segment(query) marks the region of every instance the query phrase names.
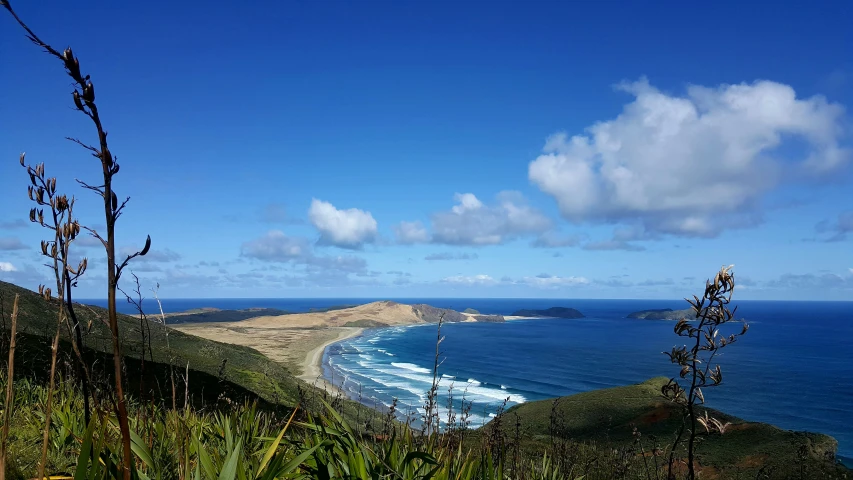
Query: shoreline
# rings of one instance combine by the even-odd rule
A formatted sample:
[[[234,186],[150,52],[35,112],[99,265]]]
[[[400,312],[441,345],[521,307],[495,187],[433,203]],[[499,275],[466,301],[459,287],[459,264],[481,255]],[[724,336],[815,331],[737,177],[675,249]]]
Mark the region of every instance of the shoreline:
[[[346,393],[338,386],[327,380],[323,375],[323,368],[322,363],[325,350],[328,346],[341,341],[361,335],[365,328],[351,327],[337,327],[338,332],[338,336],[331,340],[325,342],[309,351],[301,364],[302,373],[296,377],[304,381],[309,384],[318,388],[324,389],[333,394],[338,393],[346,396]]]

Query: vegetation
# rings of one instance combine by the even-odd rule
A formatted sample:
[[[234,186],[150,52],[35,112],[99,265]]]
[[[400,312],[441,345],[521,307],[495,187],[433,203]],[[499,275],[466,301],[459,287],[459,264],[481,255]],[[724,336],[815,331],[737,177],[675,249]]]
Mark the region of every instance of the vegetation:
[[[523,448],[529,451],[539,451],[552,447],[570,456],[580,454],[581,446],[590,446],[614,448],[630,459],[624,467],[636,473],[649,469],[651,478],[666,478],[669,444],[681,422],[681,406],[661,398],[661,390],[670,380],[665,377],[658,377],[636,385],[597,390],[555,399],[524,403],[506,410],[501,428],[506,436],[513,437],[517,427]],[[715,410],[698,407],[698,416],[708,415],[730,424],[725,434],[701,432],[697,463],[703,478],[785,478],[785,469],[796,468],[798,478],[842,478],[844,469],[835,465],[832,460],[837,445],[834,439],[826,435],[782,430],[768,424],[748,422]],[[682,444],[676,454],[686,458],[686,448]],[[487,425],[486,432],[494,427]]]
[[[20,20],[7,0],[0,1],[32,42],[60,61],[75,85],[72,97],[75,107],[92,121],[98,140],[95,147],[74,139],[100,161],[103,184],[81,186],[103,197],[105,236],[78,223],[73,214],[74,198],[58,193],[56,178],[46,177],[44,164],[32,166],[20,159],[30,178],[31,220],[51,231],[52,236],[41,245],[56,279],[56,290],[41,285],[38,293],[0,282],[0,315],[3,325],[2,346],[9,352],[5,373],[0,373],[0,386],[6,392],[0,441],[0,478],[44,478],[46,474],[85,479],[332,479],[586,479],[692,477],[700,470],[717,464],[753,467],[752,455],[779,455],[779,470],[758,469],[767,479],[819,474],[827,478],[846,473],[833,462],[834,445],[827,436],[780,432],[758,424],[749,424],[704,408],[701,388],[722,383],[720,369],[709,370],[715,352],[735,339],[724,340],[716,334],[733,316],[726,307],[735,283],[725,268],[692,305],[701,321],[695,326],[679,321],[675,333],[695,341],[694,347],[673,350],[670,356],[679,367],[686,386],[673,379],[582,395],[500,411],[486,429],[469,431],[470,405],[454,412],[452,398],[446,419],[439,418],[437,401],[442,322],[466,320],[459,312],[422,305],[412,306],[420,320],[438,322],[433,379],[420,419],[399,423],[393,406],[383,414],[310,387],[295,379],[290,371],[251,349],[197,338],[168,328],[166,315],[149,318],[142,309],[142,294],[138,279],[130,295],[118,287],[124,271],[135,257],[145,255],[151,247],[150,236],[141,250],[119,261],[115,252],[115,225],[128,201],[119,202],[111,184],[120,167],[109,148],[90,76],[83,74],[71,49],[54,50]],[[70,247],[83,230],[102,242],[107,258],[107,310],[80,304],[71,299],[75,282],[86,271],[86,260],[77,265],[68,264]],[[557,307],[545,310],[521,310],[517,315],[582,318],[577,310]],[[120,315],[115,308],[118,291],[138,308],[138,317]],[[652,443],[640,440],[646,430]]]
[[[230,310],[210,309],[203,309],[167,315],[168,320],[171,324],[182,323],[204,323],[227,322],[234,322],[261,316],[273,316],[284,315],[292,313],[284,310],[271,308],[251,308],[249,309]]]
[[[358,320],[350,321],[343,325],[346,327],[351,327],[372,328],[387,327],[388,325],[382,322],[376,320],[368,319],[360,319]]]

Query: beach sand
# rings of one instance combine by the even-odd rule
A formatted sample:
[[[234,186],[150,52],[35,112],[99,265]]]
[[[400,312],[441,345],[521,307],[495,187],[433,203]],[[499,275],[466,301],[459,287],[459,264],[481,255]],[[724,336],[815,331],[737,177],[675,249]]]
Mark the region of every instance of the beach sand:
[[[304,360],[301,365],[302,371],[298,378],[318,388],[325,389],[331,393],[343,393],[338,386],[333,384],[323,377],[323,370],[322,365],[324,350],[331,344],[350,338],[355,337],[362,334],[363,329],[354,327],[340,327],[327,329],[337,331],[337,337],[326,341],[309,351],[305,356]]]

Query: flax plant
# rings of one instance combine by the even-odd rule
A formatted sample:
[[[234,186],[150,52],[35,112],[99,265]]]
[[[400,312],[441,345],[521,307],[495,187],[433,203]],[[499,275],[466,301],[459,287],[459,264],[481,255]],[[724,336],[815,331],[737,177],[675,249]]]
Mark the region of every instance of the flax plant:
[[[748,331],[748,325],[742,321],[742,332],[726,335],[721,332],[725,324],[735,321],[736,308],[729,308],[735,284],[732,266],[723,266],[712,281],[706,281],[705,291],[702,298],[686,299],[692,307],[696,322],[680,319],[673,329],[677,336],[689,339],[690,346],[674,347],[671,352],[664,352],[672,362],[680,367],[679,379],[672,378],[662,389],[662,395],[682,407],[682,421],[671,450],[668,469],[668,479],[675,479],[673,470],[676,452],[683,436],[687,433],[687,458],[688,480],[695,480],[695,453],[698,425],[702,425],[707,433],[725,433],[727,425],[708,415],[706,410],[701,417],[696,409],[705,403],[703,389],[720,385],[723,380],[721,367],[713,364],[714,357],[724,348],[734,343]]]
[[[101,185],[91,185],[78,180],[83,187],[98,194],[103,200],[106,229],[105,237],[94,230],[87,228],[90,233],[101,242],[106,252],[108,285],[107,283],[108,317],[113,346],[113,361],[116,403],[116,411],[123,445],[121,468],[123,480],[130,480],[132,465],[131,442],[126,401],[123,385],[122,357],[116,305],[116,292],[122,271],[133,258],[146,254],[150,248],[151,242],[149,235],[142,250],[127,256],[121,263],[116,260],[116,248],[115,229],[116,223],[128,201],[129,197],[120,203],[117,195],[113,188],[113,178],[121,169],[108,145],[107,132],[103,125],[96,102],[95,88],[90,76],[82,73],[79,61],[74,55],[70,47],[61,52],[42,40],[21,20],[13,9],[9,0],[0,0],[0,6],[3,6],[26,33],[27,38],[47,53],[61,62],[67,74],[72,78],[74,85],[72,96],[75,108],[90,119],[96,131],[98,139],[97,146],[90,145],[78,139],[68,138],[83,147],[99,160],[101,166],[103,179]],[[64,294],[59,290],[57,293],[60,297]]]

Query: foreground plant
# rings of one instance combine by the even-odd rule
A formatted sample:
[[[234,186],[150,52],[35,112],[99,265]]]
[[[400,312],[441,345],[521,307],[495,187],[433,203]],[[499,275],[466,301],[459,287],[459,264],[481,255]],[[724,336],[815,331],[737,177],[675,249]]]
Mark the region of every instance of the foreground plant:
[[[707,281],[703,297],[694,296],[692,300],[686,299],[694,311],[695,323],[684,319],[679,320],[674,329],[676,335],[690,339],[691,346],[674,347],[671,352],[664,352],[672,362],[680,367],[679,380],[672,378],[662,389],[662,395],[682,407],[682,422],[670,452],[668,479],[674,479],[675,454],[686,431],[687,435],[687,459],[688,479],[693,480],[696,476],[694,460],[698,426],[702,425],[707,433],[724,433],[727,425],[705,413],[700,417],[696,408],[705,403],[703,388],[719,386],[723,381],[720,365],[713,365],[714,358],[721,349],[733,343],[749,329],[744,321],[740,333],[732,333],[727,336],[721,332],[724,325],[733,321],[737,308],[730,310],[729,306],[735,285],[731,266],[721,268],[712,281]]]
[[[120,167],[108,146],[107,133],[103,126],[96,103],[95,89],[90,77],[81,72],[79,61],[68,47],[61,53],[39,38],[17,15],[8,0],[0,0],[0,6],[5,7],[19,25],[25,30],[28,39],[62,63],[67,73],[72,79],[75,86],[72,96],[75,107],[92,121],[97,133],[98,142],[96,147],[77,139],[69,139],[90,151],[93,156],[99,159],[102,168],[103,182],[99,187],[80,182],[81,185],[101,196],[103,200],[106,229],[106,239],[93,229],[87,229],[94,237],[100,240],[106,252],[107,262],[107,279],[108,316],[113,345],[113,355],[116,405],[116,409],[123,447],[121,468],[123,480],[131,480],[131,437],[129,428],[126,401],[123,386],[122,358],[116,306],[116,292],[122,271],[134,257],[145,255],[152,244],[149,236],[142,250],[127,256],[121,264],[116,261],[115,225],[129,199],[120,203],[112,185],[113,177],[119,172]],[[61,297],[63,293],[59,287],[57,294]]]

